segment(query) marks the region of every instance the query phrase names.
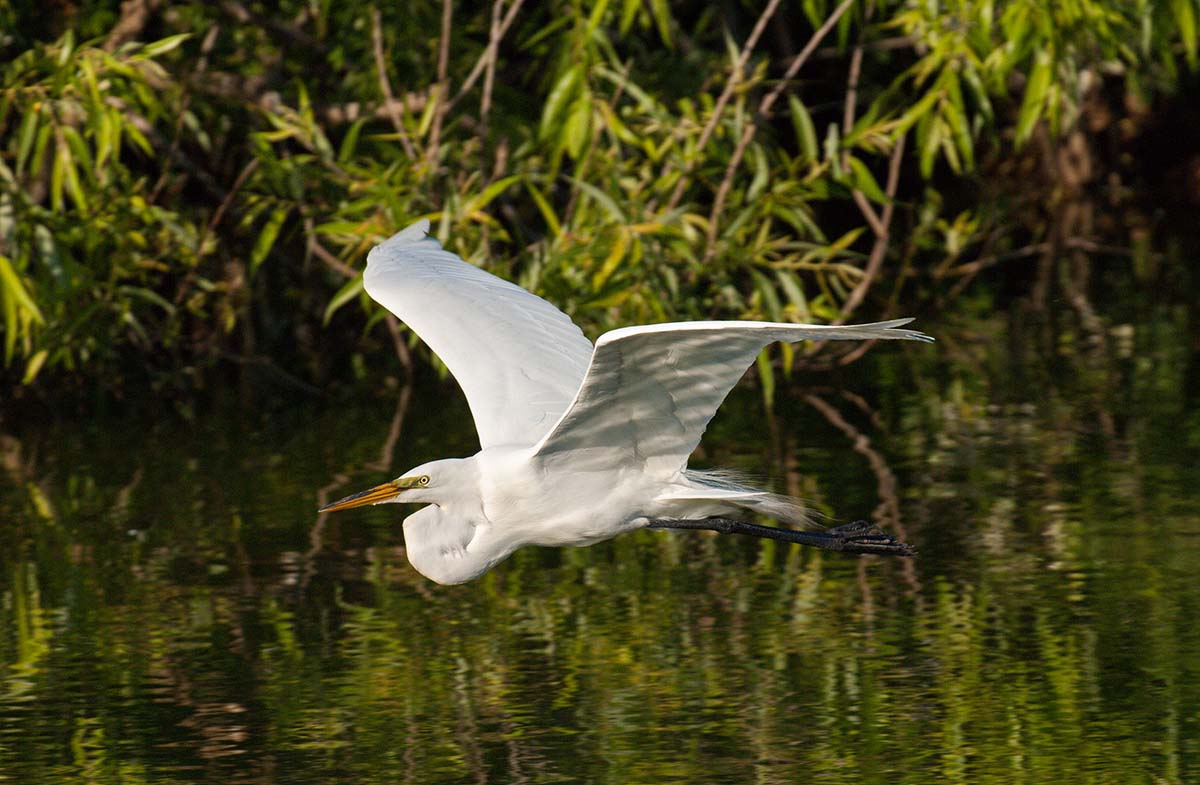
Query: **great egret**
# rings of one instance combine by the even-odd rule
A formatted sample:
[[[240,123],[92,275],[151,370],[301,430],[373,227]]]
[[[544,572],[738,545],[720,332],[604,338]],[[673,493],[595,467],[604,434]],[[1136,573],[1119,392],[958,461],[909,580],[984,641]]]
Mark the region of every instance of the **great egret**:
[[[703,321],[627,327],[606,332],[593,345],[564,313],[536,295],[467,263],[428,236],[429,222],[421,219],[370,251],[363,285],[370,296],[408,324],[442,360],[466,393],[482,449],[473,457],[426,462],[399,477],[321,508],[322,512],[390,502],[426,504],[402,523],[408,557],[416,571],[441,584],[456,584],[475,579],[524,545],[583,546],[641,528],[705,529],[758,536],[846,552],[909,555],[910,548],[864,522],[819,531],[772,528],[728,518],[738,513],[759,513],[790,524],[812,527],[799,501],[746,486],[727,473],[689,470],[686,463],[715,411],[764,346],[776,341],[894,339],[933,340],[922,333],[898,328],[911,319],[847,326],[826,326],[748,321]]]

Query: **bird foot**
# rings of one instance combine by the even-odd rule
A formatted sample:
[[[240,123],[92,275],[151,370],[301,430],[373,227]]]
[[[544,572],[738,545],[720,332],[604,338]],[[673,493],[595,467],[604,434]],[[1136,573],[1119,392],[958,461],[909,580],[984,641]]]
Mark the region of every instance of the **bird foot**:
[[[841,552],[904,556],[911,556],[916,553],[910,546],[890,536],[874,525],[862,520],[829,529],[822,533],[831,537],[829,542],[818,547]]]

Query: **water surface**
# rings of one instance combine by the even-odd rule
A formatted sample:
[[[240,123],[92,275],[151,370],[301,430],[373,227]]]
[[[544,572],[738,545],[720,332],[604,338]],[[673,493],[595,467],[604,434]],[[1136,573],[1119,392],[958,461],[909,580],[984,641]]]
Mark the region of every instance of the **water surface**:
[[[13,782],[414,783],[747,783],[1182,783],[1200,780],[1200,507],[1200,408],[1188,385],[1200,367],[1184,313],[1111,338],[1096,348],[1051,341],[1016,350],[1003,323],[941,326],[938,348],[884,346],[850,373],[782,383],[770,418],[753,383],[743,384],[714,423],[696,463],[760,472],[774,488],[803,495],[836,520],[871,517],[920,549],[915,560],[846,557],[767,542],[695,533],[643,532],[586,549],[525,549],[480,581],[461,587],[436,587],[408,567],[395,506],[317,517],[316,506],[435,457],[469,454],[475,447],[467,410],[451,387],[417,389],[399,410],[390,394],[352,405],[302,404],[268,418],[214,410],[189,422],[170,416],[3,423],[0,470],[0,775]]]

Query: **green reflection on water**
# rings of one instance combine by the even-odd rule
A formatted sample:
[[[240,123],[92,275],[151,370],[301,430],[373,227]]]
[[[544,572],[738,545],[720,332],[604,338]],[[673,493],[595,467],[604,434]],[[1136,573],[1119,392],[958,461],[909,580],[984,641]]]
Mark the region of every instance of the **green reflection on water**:
[[[435,587],[408,568],[394,507],[316,519],[318,490],[332,497],[427,459],[474,449],[464,404],[438,389],[415,393],[390,458],[381,455],[391,404],[297,414],[262,426],[215,414],[191,426],[125,421],[22,428],[0,438],[1,592],[0,775],[27,782],[591,782],[1186,783],[1200,772],[1200,635],[1196,631],[1200,553],[1200,421],[1185,382],[1196,366],[1180,322],[1163,319],[1134,354],[1091,355],[1060,349],[1017,362],[1001,348],[879,354],[859,378],[838,379],[861,400],[832,387],[780,391],[776,415],[768,422],[752,387],[739,390],[713,426],[701,461],[769,472],[777,488],[803,494],[842,519],[868,513],[904,534],[922,553],[911,562],[846,558],[737,538],[643,532],[587,549],[525,550],[475,584]]]

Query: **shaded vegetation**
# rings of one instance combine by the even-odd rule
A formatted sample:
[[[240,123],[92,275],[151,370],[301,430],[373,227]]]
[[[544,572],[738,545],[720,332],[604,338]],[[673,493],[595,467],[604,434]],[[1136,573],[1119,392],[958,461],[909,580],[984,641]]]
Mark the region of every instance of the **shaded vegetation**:
[[[1143,287],[1194,287],[1185,251],[1154,240],[1166,216],[1138,202],[1146,186],[1165,188],[1182,206],[1200,190],[1186,146],[1142,155],[1136,145],[1162,131],[1150,110],[1195,87],[1198,0],[947,3],[766,2],[754,7],[641,0],[537,3],[209,2],[0,5],[0,308],[5,384],[14,395],[31,389],[192,390],[224,376],[213,369],[266,367],[297,385],[378,376],[389,346],[410,375],[416,341],[364,297],[358,276],[368,247],[419,216],[432,217],[439,238],[465,257],[547,295],[593,334],[626,323],[702,317],[829,321],[917,313],[950,302],[1019,296],[1037,313],[1060,301],[1098,337],[1112,322],[1098,309],[1090,253],[1110,245],[1129,251],[1122,273]],[[842,347],[799,358],[810,369],[852,362],[862,352]],[[790,349],[778,349],[761,371],[797,362]]]

